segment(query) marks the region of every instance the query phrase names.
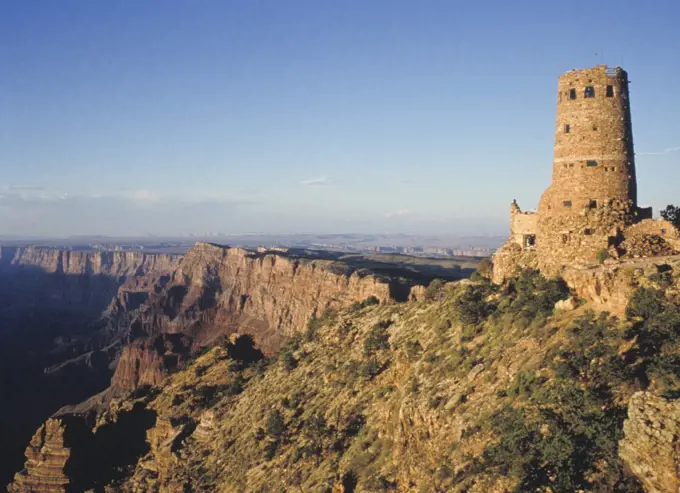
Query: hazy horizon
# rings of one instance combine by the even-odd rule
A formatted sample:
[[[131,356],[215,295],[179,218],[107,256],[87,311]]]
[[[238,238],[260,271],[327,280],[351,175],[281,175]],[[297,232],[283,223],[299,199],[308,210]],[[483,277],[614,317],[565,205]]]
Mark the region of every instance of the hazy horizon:
[[[680,3],[668,0],[648,4],[606,1],[548,5],[544,2],[414,2],[377,0],[369,2],[260,1],[149,2],[33,1],[0,4],[0,117],[0,234],[64,238],[72,235],[163,236],[208,232],[239,233],[256,230],[285,235],[308,231],[498,236],[508,233],[509,203],[515,198],[524,210],[533,209],[550,181],[557,79],[565,71],[602,64],[619,65],[629,72],[639,200],[657,210],[678,200],[677,185],[680,181],[680,96],[675,87],[680,74],[680,41],[677,32]]]

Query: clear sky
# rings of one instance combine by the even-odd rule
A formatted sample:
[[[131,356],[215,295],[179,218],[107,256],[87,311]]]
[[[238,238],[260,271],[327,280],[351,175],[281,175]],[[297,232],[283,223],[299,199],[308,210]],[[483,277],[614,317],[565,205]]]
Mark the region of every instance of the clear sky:
[[[504,234],[508,227],[509,205],[514,197],[524,209],[533,208],[550,181],[557,77],[567,70],[600,64],[619,65],[629,71],[640,202],[657,208],[680,201],[680,2],[676,0],[521,1],[391,0],[78,0],[0,0],[0,234],[98,234],[129,235],[219,232],[389,232],[457,234]]]

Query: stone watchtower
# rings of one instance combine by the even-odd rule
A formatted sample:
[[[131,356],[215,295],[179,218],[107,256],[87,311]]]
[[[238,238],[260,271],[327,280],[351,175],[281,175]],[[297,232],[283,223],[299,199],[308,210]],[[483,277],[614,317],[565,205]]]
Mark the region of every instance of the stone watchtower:
[[[537,267],[549,273],[557,273],[565,265],[594,262],[599,252],[620,245],[624,230],[633,224],[651,217],[651,209],[640,209],[637,205],[637,189],[627,72],[622,69],[601,65],[590,69],[572,70],[559,77],[558,86],[554,153],[551,184],[542,195],[537,212],[523,212],[514,201],[511,207],[511,233],[509,241],[493,258],[498,267],[493,274],[496,279],[502,278],[518,265]]]
[[[590,69],[570,71],[559,77],[552,182],[540,200],[537,221],[536,245],[539,256],[544,256],[558,264],[594,260],[597,252],[615,245],[620,239],[622,230],[643,214],[637,207],[637,191],[627,74],[623,69],[599,66]]]

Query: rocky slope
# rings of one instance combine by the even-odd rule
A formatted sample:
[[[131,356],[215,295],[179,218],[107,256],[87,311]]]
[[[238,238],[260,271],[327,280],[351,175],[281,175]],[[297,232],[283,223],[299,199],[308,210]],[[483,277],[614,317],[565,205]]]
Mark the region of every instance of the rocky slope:
[[[45,409],[56,410],[55,403],[70,405],[69,410],[101,409],[122,392],[149,384],[158,384],[204,345],[232,334],[249,334],[265,354],[276,351],[284,337],[306,329],[311,320],[325,313],[370,299],[384,303],[406,300],[413,285],[431,279],[430,268],[458,279],[462,272],[460,267],[445,270],[441,266],[415,265],[403,266],[354,256],[349,263],[336,254],[301,251],[276,251],[256,252],[199,242],[183,258],[112,252],[88,253],[60,251],[40,248],[3,249],[0,264],[1,272],[9,282],[0,294],[0,302],[14,307],[6,313],[16,329],[4,331],[19,354],[37,350],[40,356],[30,363],[35,370],[35,380],[49,382],[53,399],[32,391],[25,399],[15,399],[16,409],[29,406],[29,396],[43,419]],[[36,385],[23,379],[12,386],[35,390]],[[21,308],[11,303],[21,293]],[[94,394],[98,394],[78,406],[74,403]],[[12,419],[2,418],[0,423],[10,423]]]
[[[674,411],[680,391],[680,297],[680,272],[673,269],[641,276],[621,318],[590,312],[588,307],[559,302],[571,295],[562,283],[545,280],[530,271],[498,288],[482,282],[460,282],[427,292],[426,299],[407,303],[357,305],[327,313],[320,322],[309,323],[303,334],[295,330],[275,357],[264,358],[247,335],[232,335],[201,356],[112,401],[107,410],[68,416],[79,424],[60,421],[63,432],[86,425],[90,431],[68,453],[101,457],[102,468],[84,476],[69,477],[65,490],[76,484],[111,491],[175,492],[179,491],[430,492],[588,491],[615,492],[668,491],[667,473],[678,463]],[[25,471],[16,477],[15,492],[33,482],[30,458]],[[119,437],[125,456],[113,453],[108,435]],[[173,282],[187,282],[198,277],[178,274]],[[61,447],[59,433],[53,433],[56,453]],[[81,471],[83,462],[72,460],[71,467]]]

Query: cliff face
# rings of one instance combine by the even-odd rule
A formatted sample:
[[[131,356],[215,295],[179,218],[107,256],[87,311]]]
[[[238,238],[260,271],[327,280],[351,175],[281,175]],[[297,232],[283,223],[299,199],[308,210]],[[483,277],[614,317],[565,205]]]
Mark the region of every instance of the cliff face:
[[[642,482],[647,493],[667,493],[680,491],[680,400],[671,401],[646,392],[640,392],[633,395],[629,403],[627,420],[624,425],[625,438],[620,442],[619,454],[629,468]]]
[[[0,265],[27,266],[37,267],[48,273],[57,273],[71,275],[89,274],[94,275],[104,275],[116,278],[135,276],[139,276],[145,273],[174,270],[181,256],[177,255],[155,254],[149,254],[138,252],[95,252],[69,251],[50,248],[36,247],[0,247]]]
[[[180,261],[181,256],[115,252],[71,252],[45,248],[18,248],[0,247],[0,394],[12,397],[3,400],[0,412],[0,490],[21,464],[21,453],[38,425],[63,405],[77,402],[105,388],[109,383],[112,373],[111,364],[116,361],[120,350],[120,336],[130,324],[125,311],[144,302],[152,291],[168,280]]]
[[[83,490],[83,475],[89,462],[87,447],[82,446],[89,441],[90,432],[83,420],[76,418],[66,417],[49,419],[37,430],[26,450],[26,469],[20,473],[16,473],[14,482],[9,486],[8,491],[12,493],[69,493]]]
[[[159,293],[151,294],[147,303],[140,306],[131,322],[128,339],[154,338],[162,334],[182,334],[191,339],[193,347],[204,345],[221,336],[233,334],[249,334],[264,352],[274,352],[278,347],[283,337],[305,330],[309,321],[328,308],[341,308],[373,296],[383,303],[396,301],[397,284],[356,270],[339,262],[298,257],[279,252],[265,254],[205,243],[198,243],[188,251],[171,279]],[[146,341],[125,349],[114,375],[113,384],[119,388],[133,388],[143,382],[154,383],[162,377],[168,361],[173,364],[183,357],[174,350],[158,351],[156,343]]]
[[[45,248],[28,247],[22,248],[0,247],[0,275],[3,281],[0,287],[0,302],[4,307],[2,318],[19,317],[28,310],[44,310],[49,307],[64,312],[86,313],[92,317],[99,316],[119,290],[123,292],[146,291],[152,289],[175,270],[182,256],[175,255],[159,255],[134,252],[76,252]]]

